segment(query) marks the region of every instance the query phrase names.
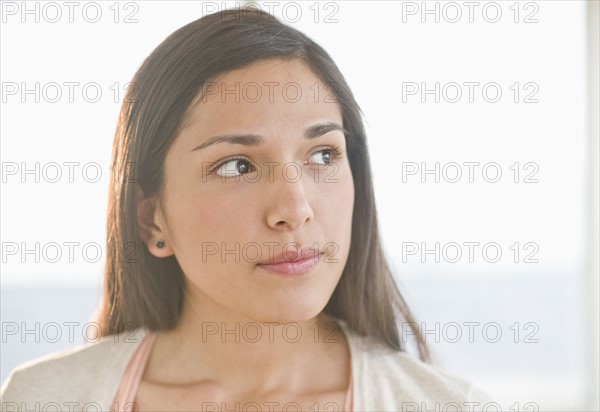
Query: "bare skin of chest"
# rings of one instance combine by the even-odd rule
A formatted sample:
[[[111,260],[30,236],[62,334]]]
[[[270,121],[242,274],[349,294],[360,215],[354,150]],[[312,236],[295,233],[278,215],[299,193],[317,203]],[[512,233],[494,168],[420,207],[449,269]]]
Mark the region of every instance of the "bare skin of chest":
[[[227,411],[267,411],[271,412],[280,411],[327,411],[332,412],[343,411],[346,398],[346,388],[330,391],[301,396],[285,393],[268,394],[257,397],[249,395],[226,393],[210,384],[199,384],[184,386],[165,386],[142,381],[139,386],[135,401],[136,410],[143,411],[212,411],[216,412]]]

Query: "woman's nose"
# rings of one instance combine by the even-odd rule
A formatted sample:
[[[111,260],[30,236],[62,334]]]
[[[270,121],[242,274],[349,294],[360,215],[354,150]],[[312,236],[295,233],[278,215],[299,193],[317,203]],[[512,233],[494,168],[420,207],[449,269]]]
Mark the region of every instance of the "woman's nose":
[[[281,229],[294,230],[313,219],[314,215],[306,190],[305,183],[310,181],[301,176],[289,177],[281,173],[276,173],[275,177],[272,181],[267,183],[266,193],[268,193],[267,220],[268,225],[275,229]]]

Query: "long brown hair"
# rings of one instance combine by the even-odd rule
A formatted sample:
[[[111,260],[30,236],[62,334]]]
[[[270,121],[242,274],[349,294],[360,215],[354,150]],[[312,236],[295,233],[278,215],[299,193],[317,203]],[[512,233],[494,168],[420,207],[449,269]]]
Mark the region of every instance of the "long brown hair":
[[[217,76],[264,59],[300,59],[326,84],[331,86],[341,107],[347,142],[347,151],[355,188],[355,198],[349,256],[341,278],[324,310],[328,314],[346,321],[349,327],[360,335],[374,337],[396,350],[405,350],[399,329],[399,318],[409,327],[416,340],[420,357],[424,361],[429,361],[429,350],[394,280],[381,243],[374,197],[371,169],[361,110],[342,74],[327,52],[307,36],[265,12],[229,9],[205,16],[186,25],[168,36],[145,60],[133,78],[131,93],[123,103],[113,144],[113,165],[107,217],[107,259],[102,300],[98,310],[101,336],[119,333],[134,326],[155,330],[166,330],[176,327],[183,306],[185,285],[182,271],[174,256],[159,259],[149,253],[138,233],[135,188],[139,184],[145,197],[161,193],[163,186],[163,167],[166,153],[185,121],[190,108],[205,84]]]

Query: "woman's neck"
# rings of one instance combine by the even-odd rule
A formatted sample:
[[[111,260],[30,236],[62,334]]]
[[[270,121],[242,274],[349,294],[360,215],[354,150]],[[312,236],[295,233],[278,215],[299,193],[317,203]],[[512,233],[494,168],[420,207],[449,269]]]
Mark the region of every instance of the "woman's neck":
[[[300,394],[321,391],[328,387],[340,389],[346,387],[350,371],[350,354],[347,340],[340,326],[330,317],[322,313],[308,320],[295,322],[258,322],[225,310],[205,299],[201,305],[194,304],[187,298],[178,326],[172,330],[158,332],[142,380],[159,384],[184,386],[207,382],[225,390],[259,396],[283,391]]]

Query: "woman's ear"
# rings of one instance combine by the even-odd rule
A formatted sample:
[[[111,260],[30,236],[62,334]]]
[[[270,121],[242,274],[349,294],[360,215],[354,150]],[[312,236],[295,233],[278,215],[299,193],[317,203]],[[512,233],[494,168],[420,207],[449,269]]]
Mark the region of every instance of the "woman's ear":
[[[138,232],[140,237],[146,245],[150,253],[155,256],[161,258],[173,255],[174,253],[169,240],[166,235],[165,228],[165,223],[162,217],[162,211],[159,203],[156,197],[145,197],[139,185],[136,188],[137,220]]]

